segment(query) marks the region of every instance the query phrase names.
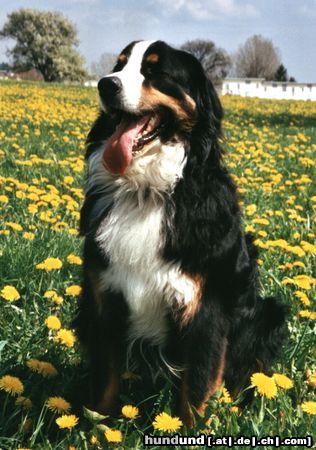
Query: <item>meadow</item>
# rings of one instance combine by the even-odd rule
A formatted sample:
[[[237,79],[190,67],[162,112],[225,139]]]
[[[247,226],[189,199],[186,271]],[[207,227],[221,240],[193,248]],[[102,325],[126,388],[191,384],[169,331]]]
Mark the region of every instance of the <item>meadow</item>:
[[[0,450],[29,449],[142,449],[144,432],[157,436],[170,433],[222,436],[257,436],[304,437],[316,430],[316,339],[315,280],[312,269],[316,250],[313,222],[316,204],[315,178],[316,124],[316,102],[279,101],[226,97],[222,99],[225,111],[223,146],[227,149],[225,159],[239,188],[244,215],[244,228],[255,234],[255,242],[260,251],[261,290],[263,295],[277,294],[288,307],[288,338],[281,358],[273,368],[273,375],[254,374],[251,381],[256,398],[249,407],[242,410],[223,387],[210,401],[206,419],[197,417],[196,430],[187,432],[178,418],[172,416],[170,386],[166,385],[159,392],[155,391],[144,401],[141,384],[135,375],[127,374],[125,382],[129,386],[122,399],[124,406],[121,416],[110,421],[110,425],[102,425],[102,418],[87,409],[83,412],[76,403],[75,387],[84,384],[87,372],[86,364],[71,326],[80,292],[82,239],[78,234],[79,213],[82,202],[85,176],[84,143],[86,135],[97,113],[98,103],[95,89],[60,85],[2,82],[0,86],[0,314]]]

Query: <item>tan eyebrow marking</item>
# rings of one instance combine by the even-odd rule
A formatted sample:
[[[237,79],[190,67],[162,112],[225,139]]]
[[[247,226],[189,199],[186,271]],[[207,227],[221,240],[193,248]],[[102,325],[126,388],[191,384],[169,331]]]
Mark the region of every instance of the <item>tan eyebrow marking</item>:
[[[122,54],[119,55],[118,60],[118,61],[122,62],[126,62],[127,61],[127,57],[126,55],[122,53]]]
[[[153,53],[151,54],[146,57],[146,60],[147,62],[156,63],[159,61],[159,55],[155,53]]]
[[[194,100],[187,94],[185,94],[185,99],[188,109],[184,109],[180,101],[167,95],[151,86],[143,86],[142,90],[142,94],[140,100],[140,107],[146,109],[152,109],[159,105],[166,105],[170,108],[176,113],[178,117],[184,120],[188,119],[190,113],[192,114],[196,109],[196,104]]]

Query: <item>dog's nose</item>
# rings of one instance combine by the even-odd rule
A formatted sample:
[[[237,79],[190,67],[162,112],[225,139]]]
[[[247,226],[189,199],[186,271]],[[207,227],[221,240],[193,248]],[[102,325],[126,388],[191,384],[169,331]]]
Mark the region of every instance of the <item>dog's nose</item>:
[[[113,76],[114,77],[105,77],[101,79],[98,83],[98,87],[99,93],[102,98],[106,100],[107,99],[109,100],[113,98],[118,94],[119,94],[122,88],[122,84],[121,80],[117,77]]]

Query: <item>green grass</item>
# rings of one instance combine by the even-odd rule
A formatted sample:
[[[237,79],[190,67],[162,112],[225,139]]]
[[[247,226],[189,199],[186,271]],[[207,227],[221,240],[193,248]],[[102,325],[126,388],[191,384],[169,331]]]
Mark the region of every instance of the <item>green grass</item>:
[[[0,296],[0,378],[7,375],[18,377],[24,385],[23,396],[32,400],[32,409],[26,409],[15,404],[16,398],[0,389],[0,449],[68,449],[71,445],[77,449],[118,448],[141,449],[144,432],[153,434],[152,422],[157,414],[163,411],[171,413],[172,397],[169,384],[144,394],[141,382],[126,382],[122,402],[139,406],[139,416],[134,421],[121,417],[112,419],[111,426],[122,431],[123,443],[109,445],[104,436],[104,428],[94,416],[84,417],[76,399],[76,388],[86,378],[87,368],[77,343],[71,348],[56,342],[56,332],[47,328],[45,321],[50,314],[60,318],[63,328],[69,329],[76,310],[77,297],[66,296],[66,287],[81,284],[81,268],[66,261],[69,254],[81,255],[82,239],[76,235],[85,176],[83,160],[85,137],[97,112],[97,97],[94,89],[43,84],[0,83],[0,165],[0,294],[6,285],[15,287],[21,298],[11,302]],[[252,405],[239,413],[231,412],[232,404],[220,402],[221,392],[211,399],[207,414],[211,418],[210,427],[199,417],[194,431],[181,430],[182,434],[197,435],[203,431],[219,436],[304,436],[313,434],[316,424],[314,415],[304,412],[301,407],[303,402],[316,400],[315,391],[310,373],[315,371],[315,316],[304,317],[304,311],[315,311],[313,275],[315,231],[312,227],[316,196],[315,182],[316,119],[316,104],[311,103],[232,98],[225,98],[224,145],[227,151],[226,161],[241,191],[245,212],[245,227],[252,228],[260,248],[261,288],[264,295],[274,294],[280,296],[288,307],[289,338],[280,361],[274,367],[274,372],[286,374],[295,383],[290,390],[279,388],[276,398],[268,399],[256,394]],[[79,423],[71,430],[60,430],[55,423],[56,416],[44,404],[51,396],[61,396],[72,403],[71,412],[79,417]],[[59,373],[48,379],[30,370],[26,363],[32,359],[51,362]],[[48,272],[37,269],[36,265],[49,257],[59,258],[63,264],[61,269]],[[59,306],[43,294],[48,290],[55,290],[64,300]],[[302,305],[295,291],[306,293],[311,304]],[[21,230],[13,230],[7,222],[19,223]],[[247,211],[248,205],[255,205],[256,209],[251,216]],[[25,232],[35,233],[32,241],[24,237]],[[97,436],[99,444],[90,444],[91,435]],[[272,242],[281,239],[287,242],[277,246]],[[256,219],[268,220],[256,224]],[[303,274],[305,279],[294,278]]]

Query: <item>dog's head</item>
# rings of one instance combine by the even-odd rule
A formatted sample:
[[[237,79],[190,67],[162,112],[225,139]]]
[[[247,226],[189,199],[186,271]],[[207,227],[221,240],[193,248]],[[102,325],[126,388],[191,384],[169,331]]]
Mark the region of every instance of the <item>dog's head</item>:
[[[101,79],[98,84],[101,108],[100,116],[88,137],[88,143],[106,140],[103,156],[103,162],[106,168],[114,174],[123,175],[132,163],[146,156],[158,154],[164,146],[169,144],[175,148],[177,143],[182,143],[187,152],[194,151],[192,142],[201,142],[195,146],[200,158],[206,159],[210,151],[207,147],[207,140],[216,140],[219,134],[222,111],[216,92],[204,72],[201,65],[194,56],[186,52],[174,49],[162,41],[140,41],[129,44],[120,54],[112,73]]]

